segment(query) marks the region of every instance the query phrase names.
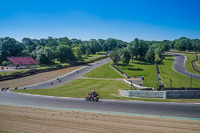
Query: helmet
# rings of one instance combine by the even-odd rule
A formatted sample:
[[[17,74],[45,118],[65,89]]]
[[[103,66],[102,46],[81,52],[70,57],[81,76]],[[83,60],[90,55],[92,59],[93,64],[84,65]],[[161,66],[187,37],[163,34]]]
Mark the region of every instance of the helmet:
[[[95,90],[91,91],[94,92],[95,92]]]

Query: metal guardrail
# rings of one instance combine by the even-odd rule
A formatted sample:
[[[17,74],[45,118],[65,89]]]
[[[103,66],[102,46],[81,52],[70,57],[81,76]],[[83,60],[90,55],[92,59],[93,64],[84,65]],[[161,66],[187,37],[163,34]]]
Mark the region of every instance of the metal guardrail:
[[[129,97],[134,97],[151,98],[155,98],[172,99],[200,99],[200,90],[190,90],[186,91],[188,90],[176,91],[145,91],[129,90],[118,90],[118,94],[122,96]]]
[[[165,91],[164,98],[165,99],[200,99],[200,91],[198,90],[190,90],[188,91]]]
[[[126,90],[118,90],[119,95],[127,97],[135,97],[150,98],[163,98],[164,96],[164,91],[158,91],[160,92],[156,91],[144,91],[130,90],[124,91]]]

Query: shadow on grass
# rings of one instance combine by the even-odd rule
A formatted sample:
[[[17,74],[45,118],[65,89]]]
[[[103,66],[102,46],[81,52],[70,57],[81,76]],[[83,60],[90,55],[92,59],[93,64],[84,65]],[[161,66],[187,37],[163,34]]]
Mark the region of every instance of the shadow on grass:
[[[155,63],[143,62],[134,62],[134,64],[145,65],[153,65]]]
[[[136,71],[143,71],[145,69],[135,68],[126,68],[127,70]]]
[[[164,59],[167,60],[175,60],[173,59]]]
[[[99,53],[96,55],[105,55],[105,53]]]

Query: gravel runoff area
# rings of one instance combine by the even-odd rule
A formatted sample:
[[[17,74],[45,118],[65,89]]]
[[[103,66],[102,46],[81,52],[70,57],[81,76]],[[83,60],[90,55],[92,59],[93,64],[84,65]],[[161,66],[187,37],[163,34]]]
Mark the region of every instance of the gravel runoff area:
[[[33,75],[21,78],[14,79],[5,81],[1,81],[0,84],[0,88],[2,88],[4,86],[11,87],[9,88],[21,87],[35,84],[50,80],[51,79],[61,76],[72,71],[77,69],[84,66],[82,66],[82,65],[80,66],[76,66],[62,69],[48,72],[40,73]]]
[[[28,107],[18,107],[12,106],[0,105],[0,132],[7,133],[42,133],[46,132],[51,133],[63,133],[67,132],[80,133],[96,132],[115,133],[128,133],[137,132],[141,133],[152,132],[160,132],[167,133],[171,132],[182,133],[200,133],[199,124],[200,126],[200,121],[183,120],[162,118],[157,118],[141,116],[133,116],[112,114],[81,112],[69,110],[49,109],[36,108]]]

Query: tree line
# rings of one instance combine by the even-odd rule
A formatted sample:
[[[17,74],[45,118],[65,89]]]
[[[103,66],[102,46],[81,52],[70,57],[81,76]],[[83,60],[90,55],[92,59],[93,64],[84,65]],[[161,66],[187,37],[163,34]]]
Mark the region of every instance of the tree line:
[[[57,38],[49,37],[45,39],[36,39],[24,38],[20,41],[15,40],[17,39],[6,37],[4,38],[0,38],[0,65],[3,61],[7,61],[7,57],[12,56],[30,56],[37,60],[41,64],[48,65],[53,64],[56,59],[62,63],[73,61],[82,61],[82,55],[96,54],[96,52],[113,50],[111,57],[115,63],[122,61],[123,65],[127,65],[130,59],[137,58],[141,58],[147,61],[152,62],[156,59],[161,57],[164,52],[170,49],[175,49],[183,51],[183,50],[194,51],[200,51],[200,39],[191,39],[184,37],[171,41],[167,40],[159,41],[147,41],[140,39],[136,38],[132,41],[128,43],[124,41],[112,38],[105,39],[92,39],[88,41],[83,41],[79,39],[68,39],[67,37]]]
[[[185,37],[181,37],[181,38],[171,41],[167,40],[159,41],[148,41],[140,40],[137,38],[136,38],[127,45],[128,46],[120,49],[118,48],[114,49],[112,53],[111,54],[111,59],[113,60],[114,64],[118,65],[120,61],[122,64],[122,68],[124,65],[128,65],[130,61],[130,59],[132,59],[132,63],[134,58],[139,58],[144,61],[151,62],[159,61],[163,54],[167,51],[171,49],[174,49],[182,51],[191,51],[200,52],[200,40],[198,39],[190,39]]]
[[[111,50],[117,47],[121,48],[127,46],[127,42],[123,42],[125,41],[110,38],[106,40],[102,39],[95,40],[97,39],[92,39],[89,41],[83,41],[79,39],[68,39],[67,37],[57,38],[49,37],[46,39],[37,39],[23,38],[21,42],[18,41],[13,38],[7,37],[3,38],[0,38],[0,63],[2,64],[3,61],[7,61],[7,57],[12,56],[30,56],[37,60],[40,64],[43,64],[48,65],[53,64],[55,59],[56,59],[62,63],[73,61],[82,61],[82,55],[84,55],[95,54],[96,52],[105,51]]]

